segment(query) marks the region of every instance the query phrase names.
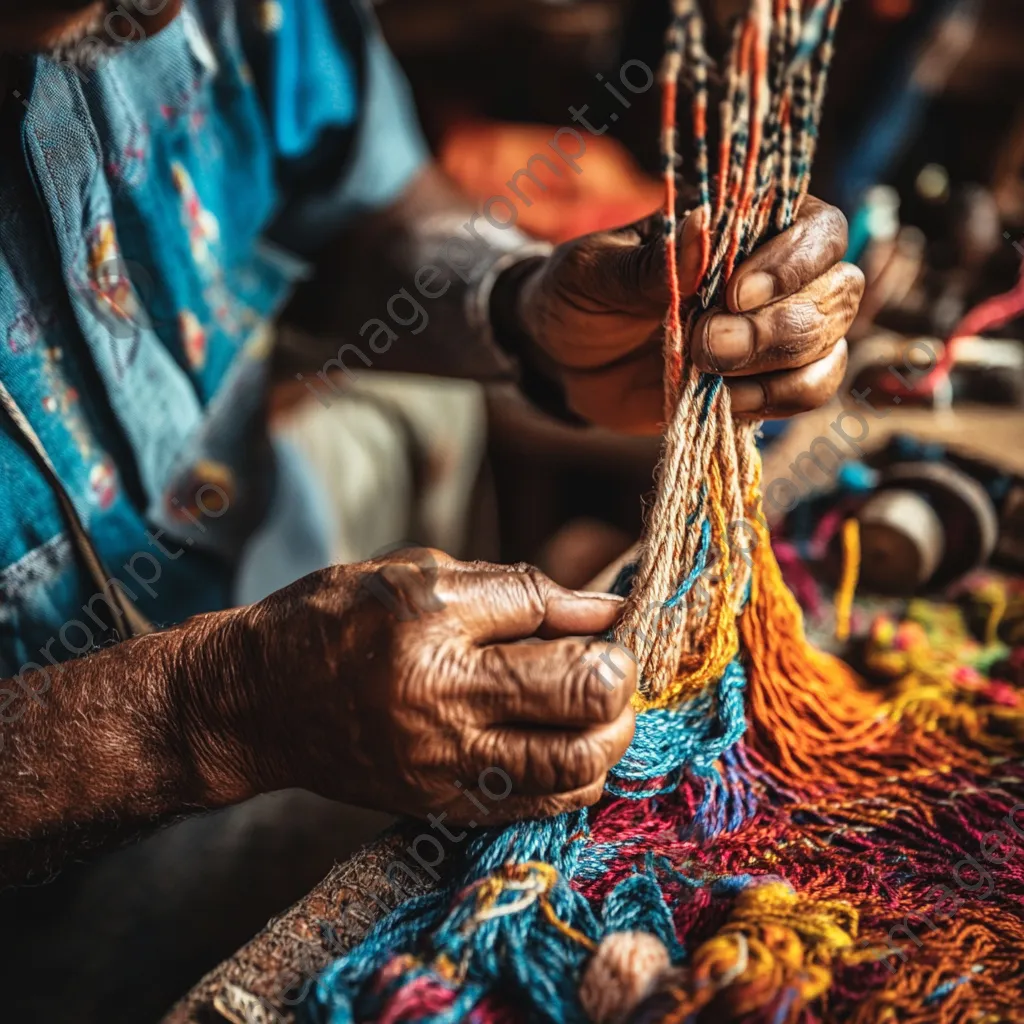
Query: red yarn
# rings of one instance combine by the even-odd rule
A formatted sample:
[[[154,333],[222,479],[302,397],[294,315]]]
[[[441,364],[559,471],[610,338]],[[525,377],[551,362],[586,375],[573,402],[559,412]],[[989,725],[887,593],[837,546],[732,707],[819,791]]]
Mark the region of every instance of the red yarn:
[[[902,395],[931,395],[938,385],[947,380],[956,360],[956,351],[961,340],[1003,327],[1024,314],[1024,261],[1022,261],[1020,276],[1016,286],[1007,292],[984,301],[967,313],[955,327],[946,342],[942,353],[935,365],[922,380],[907,388],[897,380],[887,378],[881,383],[888,393]]]

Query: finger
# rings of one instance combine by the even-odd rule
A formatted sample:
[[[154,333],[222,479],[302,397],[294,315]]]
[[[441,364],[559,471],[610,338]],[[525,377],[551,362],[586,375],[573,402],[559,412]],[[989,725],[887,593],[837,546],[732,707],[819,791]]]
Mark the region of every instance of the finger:
[[[794,224],[788,229],[755,250],[732,275],[726,287],[726,305],[733,312],[750,311],[800,291],[842,259],[848,247],[848,229],[846,219],[838,209],[808,195],[804,201]]]
[[[853,323],[863,291],[864,280],[862,272],[851,264],[839,263],[794,296],[746,314],[736,315],[719,312],[704,314],[695,328],[692,354],[697,367],[709,372],[732,375],[762,374],[806,366],[824,356]]]
[[[594,805],[600,800],[604,792],[606,774],[602,776],[592,784],[572,792],[540,796],[523,796],[512,792],[508,798],[490,805],[491,815],[487,819],[487,824],[499,824],[522,820],[548,818]],[[450,814],[456,824],[468,824],[472,815],[460,807]],[[479,823],[478,819],[473,819],[471,827]]]
[[[602,633],[612,627],[621,612],[623,600],[617,595],[570,591],[557,585],[535,567],[523,564],[508,567],[502,572],[480,570],[441,574],[438,581],[438,595],[454,616],[452,627],[460,626],[465,636],[479,644],[520,640],[535,636],[552,637]]]
[[[484,648],[479,654],[479,668],[472,681],[470,701],[475,712],[486,725],[544,724],[554,728],[586,728],[615,721],[628,705],[637,685],[637,663],[630,653],[617,645],[575,638],[532,644],[501,644]]]
[[[583,244],[593,281],[587,290],[599,295],[608,304],[657,323],[663,319],[670,300],[663,214],[657,211],[627,227],[590,236]],[[691,295],[698,284],[702,258],[700,238],[704,218],[703,211],[698,209],[685,216],[678,228],[678,273],[683,297]]]
[[[614,721],[582,731],[493,727],[478,734],[470,750],[471,766],[498,766],[511,777],[513,792],[525,796],[548,796],[568,793],[594,785],[619,761],[631,743],[635,727],[635,712],[628,705]]]
[[[800,369],[761,376],[725,379],[731,393],[733,414],[739,418],[752,419],[780,419],[821,407],[834,396],[842,384],[847,366],[848,352],[846,340],[841,339],[826,356]]]
[[[352,566],[360,581],[359,593],[377,600],[390,612],[404,622],[430,613],[443,611],[444,605],[438,595],[438,581],[442,572],[451,572],[457,565],[454,559],[440,551],[421,547],[406,547],[389,552],[373,560]]]

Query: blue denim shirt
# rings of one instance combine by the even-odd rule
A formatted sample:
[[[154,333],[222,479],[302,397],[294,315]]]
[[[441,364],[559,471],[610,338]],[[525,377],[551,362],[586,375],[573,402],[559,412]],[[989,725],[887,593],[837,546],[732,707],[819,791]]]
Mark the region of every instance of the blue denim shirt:
[[[98,69],[77,68],[40,57],[30,60],[17,95],[0,114],[0,376],[45,446],[63,485],[110,573],[151,621],[163,625],[228,604],[245,543],[288,488],[291,509],[307,505],[293,493],[309,483],[291,467],[276,471],[263,419],[269,321],[282,306],[316,248],[356,213],[388,203],[405,186],[426,157],[404,83],[366,11],[349,0],[264,0],[258,20],[255,0],[184,0],[183,12],[162,32],[119,49]],[[17,429],[0,413],[0,677],[83,653],[104,638],[96,585],[81,569],[55,496]],[[293,517],[278,527],[308,549],[315,518]]]

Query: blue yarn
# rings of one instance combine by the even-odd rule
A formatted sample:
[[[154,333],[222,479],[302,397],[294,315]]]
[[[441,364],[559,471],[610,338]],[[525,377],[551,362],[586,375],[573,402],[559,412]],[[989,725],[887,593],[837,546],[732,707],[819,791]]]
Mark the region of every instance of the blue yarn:
[[[583,851],[577,871],[576,878],[580,880],[594,880],[603,876],[615,860],[621,858],[625,852],[635,847],[645,845],[648,841],[645,837],[636,837],[623,843],[589,843]]]
[[[676,936],[671,912],[666,903],[662,889],[655,872],[654,857],[649,855],[643,872],[636,872],[618,884],[604,901],[602,908],[602,923],[607,934],[624,931],[640,931],[655,935],[663,942],[674,965],[683,961],[685,951]]]
[[[845,493],[854,494],[866,494],[874,490],[877,485],[879,477],[878,471],[860,461],[850,461],[841,467],[836,477],[836,482],[838,489]]]
[[[641,789],[621,786],[610,778],[606,781],[605,790],[614,796],[638,800],[655,798],[673,792],[677,789],[682,776],[680,771],[672,770],[665,778],[664,782],[660,785],[647,786]]]
[[[947,996],[961,986],[973,982],[974,978],[970,975],[964,975],[956,979],[952,979],[942,983],[935,988],[924,1000],[926,1005],[930,1005],[941,1001]],[[976,974],[980,968],[976,967],[972,969]]]
[[[733,748],[724,752],[720,762],[724,768],[723,787],[728,794],[727,798],[731,812],[726,827],[726,831],[735,831],[746,821],[753,818],[758,808],[757,794],[752,782],[741,773]]]
[[[709,520],[705,518],[701,525],[701,542],[698,550],[695,564],[693,568],[680,585],[675,594],[664,603],[664,607],[669,608],[676,607],[689,592],[700,578],[705,570],[711,539],[711,528]]]
[[[757,877],[747,874],[743,874],[717,880],[711,887],[711,891],[714,896],[735,896],[755,884],[762,884],[768,880],[770,876],[761,876]]]
[[[644,871],[635,871],[607,895],[598,915],[585,897],[570,886],[570,879],[598,878],[623,854],[624,843],[590,844],[586,811],[479,832],[466,842],[442,887],[406,902],[374,926],[361,944],[322,973],[305,1008],[309,1019],[321,1024],[348,1024],[378,1016],[396,990],[425,975],[439,985],[447,984],[427,966],[439,954],[462,968],[454,1004],[442,1014],[422,1019],[418,1024],[445,1024],[465,1019],[486,994],[501,988],[532,1018],[560,1024],[582,1024],[586,1019],[578,1002],[577,981],[590,953],[582,944],[570,941],[546,919],[538,901],[519,906],[524,893],[511,887],[500,892],[495,906],[517,906],[517,911],[478,921],[475,891],[461,892],[510,863],[542,862],[557,868],[558,880],[546,895],[557,918],[596,943],[611,932],[636,929],[659,937],[676,964],[684,957],[658,875],[679,881],[685,878],[648,855]],[[731,751],[747,729],[744,711],[745,670],[737,657],[726,668],[716,685],[672,708],[640,714],[633,743],[608,778],[607,792],[632,799],[652,799],[675,790],[686,771],[704,781],[704,794],[688,834],[707,837],[738,827],[756,810],[756,797],[741,777]],[[711,526],[705,515],[695,564],[665,607],[675,607],[685,598],[703,573],[711,546]],[[381,987],[372,984],[381,968],[399,952],[414,952],[422,961]],[[628,592],[637,566],[623,568],[613,590]],[[734,887],[748,885],[748,876],[723,881]],[[721,386],[721,379],[709,378],[708,395]],[[686,884],[702,888],[703,883],[685,879]]]
[[[797,47],[792,58],[787,74],[794,75],[795,69],[809,62],[819,50],[826,32],[826,16],[828,9],[827,4],[819,1],[813,9],[806,13]]]
[[[790,987],[785,990],[773,1015],[771,1024],[784,1024],[789,1018],[790,1010],[797,995],[797,989]]]
[[[700,414],[700,422],[706,422],[710,415],[711,409],[715,399],[723,386],[723,379],[720,375],[706,374],[701,375],[696,394],[699,396],[702,390],[706,391],[704,402]]]
[[[696,507],[692,512],[687,515],[686,522],[686,526],[692,526],[696,522],[698,517],[702,514],[704,502],[707,496],[707,485],[702,483],[698,492],[698,498]]]
[[[368,992],[368,983],[395,952],[416,950],[422,937],[429,934],[432,953],[445,952],[454,963],[469,962],[456,1007],[423,1022],[433,1024],[463,1019],[484,994],[500,984],[528,995],[529,1002],[540,1018],[562,1024],[585,1021],[576,999],[575,980],[588,954],[582,946],[568,941],[544,919],[538,906],[480,923],[471,933],[462,931],[474,908],[472,899],[452,905],[458,892],[508,862],[544,861],[558,868],[561,877],[547,897],[559,918],[597,941],[603,931],[587,900],[565,881],[575,875],[588,832],[586,812],[579,811],[543,821],[523,822],[506,828],[481,831],[466,844],[461,868],[447,886],[403,904],[376,924],[358,947],[322,972],[307,1008],[310,1019],[323,1024],[346,1024],[378,1015],[390,991]],[[519,894],[511,890],[500,895],[499,904],[515,900]],[[404,975],[402,985],[417,974]]]
[[[621,782],[640,782],[660,779],[679,769],[690,768],[702,775],[711,775],[715,761],[738,741],[746,729],[743,700],[746,678],[742,663],[736,658],[727,667],[713,692],[701,693],[672,709],[656,709],[638,716],[633,743],[611,773],[612,779]],[[652,793],[625,792],[620,794],[640,799]]]
[[[538,905],[466,928],[476,909],[473,897],[455,903],[458,892],[509,862],[541,861],[557,867],[561,877],[548,896],[557,917],[597,942],[604,934],[626,928],[658,935],[676,962],[684,954],[673,932],[671,914],[652,865],[624,880],[607,896],[598,919],[586,898],[569,886],[568,878],[599,876],[623,846],[590,847],[586,811],[542,821],[524,822],[502,829],[486,830],[468,840],[460,868],[445,887],[408,901],[377,923],[360,945],[321,974],[308,1008],[318,1024],[347,1024],[379,1013],[391,990],[369,991],[372,978],[395,952],[418,950],[423,936],[430,936],[429,951],[468,966],[454,1006],[428,1024],[462,1020],[485,993],[498,986],[511,991],[540,1019],[566,1024],[584,1020],[577,998],[576,981],[588,955],[581,945],[568,941],[544,919]],[[614,771],[608,790],[637,800],[675,787],[684,769],[706,778],[705,796],[691,827],[708,836],[739,825],[750,811],[751,794],[745,790],[736,798],[737,769],[728,752],[744,733],[743,692],[747,683],[741,662],[733,660],[712,692],[698,695],[676,708],[652,711],[638,717],[635,740]],[[632,791],[622,785],[667,778],[672,784]],[[499,896],[499,906],[519,899],[520,893],[508,890]],[[405,985],[418,974],[414,971],[395,982]],[[714,764],[722,758],[724,779]]]

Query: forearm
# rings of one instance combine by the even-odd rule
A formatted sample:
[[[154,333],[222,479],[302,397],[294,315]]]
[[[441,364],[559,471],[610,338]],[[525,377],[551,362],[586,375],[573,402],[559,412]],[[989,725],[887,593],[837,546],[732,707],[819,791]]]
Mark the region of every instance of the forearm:
[[[514,230],[496,230],[433,166],[424,171],[393,206],[358,221],[321,254],[314,278],[299,288],[283,319],[302,333],[302,345],[286,354],[288,376],[357,376],[366,369],[429,373],[484,381],[515,378],[517,325],[505,319],[514,315],[515,301],[499,300],[496,324],[490,299],[494,282],[526,252],[544,250]],[[506,280],[517,277],[514,267],[505,274]]]
[[[246,795],[225,782],[195,714],[196,701],[192,699],[196,679],[204,678],[201,662],[208,656],[208,639],[220,618],[206,615],[166,631],[121,643],[79,660],[0,682],[0,715],[3,725],[0,759],[0,886],[53,873],[67,857],[117,842],[145,828],[191,810],[221,806]]]

